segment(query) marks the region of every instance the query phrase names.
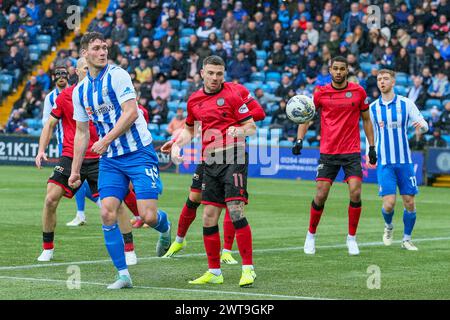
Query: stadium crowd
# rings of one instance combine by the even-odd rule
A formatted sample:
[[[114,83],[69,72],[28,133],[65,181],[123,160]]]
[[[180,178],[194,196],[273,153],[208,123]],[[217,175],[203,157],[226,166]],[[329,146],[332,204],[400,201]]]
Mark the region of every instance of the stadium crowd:
[[[199,72],[203,58],[212,54],[221,56],[227,63],[227,80],[243,83],[265,109],[267,117],[259,126],[279,130],[283,140],[292,141],[296,135],[296,125],[287,120],[284,110],[290,97],[296,94],[312,95],[314,87],[332,82],[327,67],[331,57],[338,55],[346,57],[350,67],[349,80],[363,85],[371,101],[380,97],[376,82],[377,70],[385,67],[397,71],[396,92],[413,100],[429,121],[430,130],[427,136],[411,132],[412,147],[421,150],[427,145],[443,147],[450,145],[450,45],[450,3],[446,0],[337,1],[257,0],[252,1],[128,0],[112,0],[106,13],[98,11],[87,30],[101,32],[108,39],[110,63],[119,65],[130,73],[139,98],[138,102],[150,112],[150,127],[155,140],[164,140],[183,126],[188,96],[202,85]],[[46,0],[12,1],[2,0],[0,4],[0,73],[14,76],[12,90],[32,66],[29,50],[40,34],[51,36],[51,47],[67,32],[61,10],[80,1]],[[74,67],[79,54],[80,30],[75,30],[76,36],[69,48],[60,51],[48,71],[39,70],[37,77],[30,77],[21,99],[15,104],[7,125],[1,129],[7,133],[40,134],[43,98],[53,87],[52,71],[55,65],[67,65],[70,85],[76,82]],[[368,5],[379,5],[381,16],[379,28],[371,28],[372,23],[367,14]],[[316,146],[320,143],[319,122],[316,118],[308,134],[308,145]]]

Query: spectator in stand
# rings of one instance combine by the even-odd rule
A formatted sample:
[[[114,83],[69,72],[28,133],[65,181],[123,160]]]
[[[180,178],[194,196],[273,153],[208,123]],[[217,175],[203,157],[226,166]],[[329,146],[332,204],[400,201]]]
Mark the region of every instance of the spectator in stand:
[[[153,84],[153,78],[151,74],[150,73],[142,84],[141,82],[140,93],[140,97],[144,98],[148,101],[150,101],[152,98],[152,94],[151,92]]]
[[[439,18],[438,22],[434,23],[431,28],[431,30],[434,34],[434,38],[438,40],[443,40],[446,36],[450,30],[450,24],[448,21],[447,16],[443,15],[440,15]]]
[[[208,40],[203,40],[200,48],[197,49],[196,52],[199,57],[200,65],[202,64],[204,59],[209,56],[212,55],[212,51],[209,47],[209,43]]]
[[[176,137],[177,137],[183,128],[185,124],[186,118],[184,114],[183,108],[179,107],[180,108],[177,108],[175,117],[173,117],[168,126],[166,130],[169,136]]]
[[[448,135],[450,134],[450,102],[447,102],[444,108],[444,110],[441,114],[439,120],[439,128],[441,129],[441,133]]]
[[[331,83],[331,75],[329,74],[328,67],[327,65],[323,65],[321,68],[321,71],[317,78],[317,80],[315,84],[317,86],[324,86],[330,83]]]
[[[48,92],[50,88],[51,82],[51,80],[48,74],[41,68],[38,69],[38,74],[36,77],[37,82],[40,84],[43,90],[43,91]]]
[[[300,37],[303,32],[303,31],[300,27],[299,21],[300,20],[296,19],[292,21],[291,26],[287,32],[286,31],[287,42],[291,44],[296,43],[300,41]],[[326,38],[325,41],[328,40],[329,36],[325,31],[323,33]],[[320,36],[322,33],[319,36],[319,42],[320,40]],[[329,24],[330,29],[331,31],[331,27]]]
[[[6,72],[14,77],[14,81],[17,81],[22,74],[24,65],[24,58],[18,51],[18,47],[16,46],[11,46],[10,48],[9,55],[6,55],[3,59],[3,65],[6,70]]]
[[[199,56],[194,52],[190,52],[189,54],[189,58],[187,61],[187,79],[193,79],[195,75],[199,74],[200,72],[201,67],[201,63],[199,59]]]
[[[273,50],[272,51],[269,55],[267,60],[267,64],[264,68],[264,70],[282,72],[284,68],[286,60],[286,55],[283,48],[283,44],[280,42],[276,41],[273,46]]]
[[[351,11],[347,13],[344,17],[343,24],[345,33],[346,32],[352,32],[357,25],[361,24],[363,15],[365,14],[359,9],[359,4],[357,3],[352,3],[350,7]]]
[[[307,34],[309,43],[315,46],[317,46],[319,41],[319,33],[318,31],[314,29],[314,26],[312,22],[308,22],[306,26],[306,28],[305,33]]]
[[[249,42],[245,42],[242,50],[244,54],[244,58],[249,62],[251,66],[252,72],[256,72],[257,70],[256,63],[257,65],[257,57],[255,52],[252,47],[252,44]]]
[[[203,84],[202,79],[199,73],[196,73],[193,77],[192,79],[188,79],[189,83],[188,89],[187,90],[186,95],[184,100],[187,101],[190,95],[196,91],[202,88]]]
[[[171,91],[171,85],[164,74],[165,73],[159,73],[156,78],[156,82],[153,84],[152,89],[152,97],[155,101],[158,97],[159,98],[163,100],[166,101],[169,99]]]
[[[437,129],[435,129],[433,133],[433,137],[429,140],[427,144],[429,147],[440,148],[446,148],[447,146],[447,142],[441,136],[441,131],[438,127]]]
[[[214,51],[214,55],[216,55],[222,58],[227,65],[228,59],[228,54],[226,50],[225,50],[222,42],[220,41],[218,41],[216,45],[216,47]]]
[[[287,40],[285,32],[282,28],[281,23],[277,22],[276,22],[273,27],[273,29],[270,34],[269,37],[269,39],[271,43],[271,45],[273,45],[277,42],[279,42],[283,45],[285,45]]]
[[[413,77],[413,85],[408,92],[407,96],[411,101],[415,103],[419,110],[423,110],[425,107],[425,105],[427,97],[427,92],[423,85],[423,80],[421,76],[417,76]]]
[[[424,150],[424,149],[427,144],[427,142],[424,136],[425,135],[420,132],[420,128],[416,128],[415,131],[415,133],[413,137],[409,139],[409,145],[412,151],[413,150],[419,151]]]
[[[246,27],[243,31],[240,37],[241,41],[250,43],[253,47],[258,48],[260,48],[262,44],[261,35],[257,32],[256,25],[255,21],[251,20],[247,23]]]
[[[382,58],[381,63],[382,67],[386,69],[391,69],[392,71],[395,67],[396,61],[393,52],[392,48],[388,46],[388,47],[385,48],[385,52]]]
[[[210,0],[205,0],[203,6],[198,12],[199,23],[197,24],[201,27],[204,26],[207,18],[213,19],[215,15],[215,10],[212,8]]]
[[[315,85],[320,68],[317,64],[317,61],[315,60],[310,60],[305,70],[306,80],[307,84],[311,85]]]
[[[236,1],[233,12],[233,14],[235,18],[238,22],[242,22],[243,18],[243,16],[248,16],[248,14],[246,10],[242,8],[242,2],[240,1]]]
[[[174,8],[169,8],[169,18],[167,19],[169,26],[170,29],[171,27],[174,31],[178,32],[179,28],[180,30],[181,22],[180,18],[177,14],[177,10]]]
[[[409,54],[407,52],[405,48],[401,48],[398,55],[395,59],[395,63],[394,70],[397,72],[407,73],[409,72],[410,62]]]
[[[429,61],[427,57],[424,53],[423,47],[418,46],[420,47],[417,47],[414,55],[412,56],[410,64],[410,72],[408,72],[412,75],[419,75],[421,71],[424,67],[428,65]]]
[[[182,52],[181,51],[177,51],[173,53],[173,55],[174,59],[172,63],[172,69],[170,73],[170,79],[174,79],[176,80],[183,81],[186,79],[187,73],[187,64]]]
[[[292,82],[289,76],[287,75],[283,75],[281,81],[281,85],[276,89],[275,94],[277,96],[283,99],[286,99],[288,96],[290,91],[295,89],[292,84]]]
[[[146,60],[141,58],[139,64],[134,70],[136,74],[136,80],[140,82],[141,83],[145,82],[148,77],[153,75],[152,73],[152,69],[146,65]]]
[[[168,111],[167,104],[166,100],[159,96],[155,98],[156,104],[151,108],[151,112],[149,116],[151,118],[149,122],[160,125],[166,123],[167,123],[167,119]]]
[[[287,55],[286,63],[285,66],[284,71],[288,72],[292,72],[293,68],[299,65],[301,61],[301,57],[298,44],[294,42],[290,44],[290,47],[289,52]]]
[[[339,36],[337,31],[332,31],[330,34],[330,38],[326,43],[327,48],[328,46],[331,56],[333,57],[337,55],[339,50],[340,43]]]
[[[282,100],[282,98],[266,92],[261,88],[257,88],[255,91],[255,98],[258,102],[264,109],[265,113],[268,114],[270,113],[270,110],[268,110],[269,105],[274,104],[272,103],[278,102]]]
[[[163,55],[159,60],[159,67],[160,73],[162,73],[167,77],[168,77],[172,69],[172,64],[173,66],[174,59],[169,48],[165,48],[163,51]]]
[[[229,8],[228,1],[226,0],[222,0],[221,3],[220,7],[216,10],[215,17],[215,26],[220,29],[223,21],[227,15],[227,12],[230,11]]]
[[[443,99],[447,97],[450,93],[450,85],[448,80],[447,77],[443,71],[444,70],[439,70],[437,74],[433,78],[431,86],[428,89],[428,93],[431,98]]]
[[[286,4],[283,2],[281,2],[277,13],[278,13],[278,20],[279,20],[281,24],[283,29],[288,29],[289,27],[289,23],[290,19],[289,12],[287,9]]]
[[[437,127],[438,129],[440,125],[439,120],[440,122],[440,116],[441,112],[440,112],[438,107],[437,106],[433,106],[430,110],[430,116],[427,120],[426,118],[429,127],[429,131],[426,133],[432,134]]]
[[[187,15],[186,18],[186,22],[184,26],[186,28],[193,28],[193,29],[197,27],[197,7],[193,4],[189,6],[189,10]]]
[[[433,52],[433,56],[430,60],[429,66],[432,73],[433,74],[438,74],[436,73],[440,70],[444,70],[445,66],[445,62],[442,58],[440,52],[436,50],[436,51]]]
[[[14,110],[11,114],[10,118],[8,121],[5,132],[8,133],[25,134],[29,132],[28,131],[26,126],[21,115],[21,112],[18,110]]]
[[[245,83],[249,81],[251,73],[252,73],[252,68],[250,64],[245,58],[245,54],[243,50],[242,50],[238,52],[238,53],[235,60],[232,61],[230,65],[227,69],[227,73],[228,77],[232,80],[237,80],[241,83]]]
[[[211,33],[215,33],[217,32],[217,28],[213,25],[213,21],[210,17],[206,18],[204,22],[204,26],[199,27],[196,32],[196,34],[200,40],[203,40],[208,39],[208,38]]]
[[[172,27],[168,27],[168,30],[166,35],[161,39],[161,43],[164,48],[169,48],[171,52],[174,52],[178,50],[180,45],[178,35],[174,32],[177,30]]]
[[[228,31],[232,36],[233,38],[235,34],[236,34],[238,26],[238,23],[234,16],[232,11],[230,10],[228,11],[227,12],[226,16],[223,20],[221,26],[221,30],[223,34],[227,33]]]

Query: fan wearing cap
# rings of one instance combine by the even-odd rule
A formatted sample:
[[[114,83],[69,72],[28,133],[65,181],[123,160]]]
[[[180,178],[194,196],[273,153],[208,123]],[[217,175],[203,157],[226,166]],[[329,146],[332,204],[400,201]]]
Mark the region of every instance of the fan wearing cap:
[[[202,26],[197,29],[196,34],[201,40],[205,40],[208,39],[208,38],[211,33],[213,33],[217,32],[217,28],[213,25],[213,21],[210,17],[206,18],[204,22],[204,26]]]

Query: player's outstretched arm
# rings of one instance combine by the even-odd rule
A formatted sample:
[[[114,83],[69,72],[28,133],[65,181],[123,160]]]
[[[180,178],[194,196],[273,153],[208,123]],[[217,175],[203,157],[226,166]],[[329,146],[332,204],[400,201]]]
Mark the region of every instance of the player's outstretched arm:
[[[303,140],[309,127],[310,123],[309,120],[307,123],[299,124],[297,131],[297,138],[292,149],[292,153],[295,155],[299,155],[301,154],[301,150],[303,146]]]
[[[58,121],[55,117],[50,116],[46,122],[42,130],[39,142],[39,146],[38,153],[35,159],[35,163],[38,168],[41,169],[42,160],[48,161],[45,151],[49,143],[52,136],[52,133],[54,129],[58,122]]]
[[[186,124],[185,125],[183,129],[171,147],[171,156],[172,160],[175,164],[179,164],[183,162],[183,158],[181,156],[181,148],[185,145],[189,143],[192,139],[194,135],[194,126],[190,126]]]
[[[228,128],[227,133],[229,135],[235,137],[239,137],[243,138],[249,136],[255,135],[257,127],[252,117],[251,119],[241,122],[241,126],[237,127],[232,126]]]
[[[363,122],[363,128],[367,139],[369,143],[369,154],[368,152],[369,160],[369,164],[374,166],[377,162],[377,157],[375,149],[374,132],[372,121],[370,115],[369,109],[366,109],[368,110],[362,112],[361,115]]]
[[[89,142],[90,137],[89,128],[89,122],[76,121],[76,131],[74,141],[74,151],[72,164],[71,171],[71,175],[68,182],[70,187],[77,188],[81,184],[80,175],[80,171],[81,167]]]

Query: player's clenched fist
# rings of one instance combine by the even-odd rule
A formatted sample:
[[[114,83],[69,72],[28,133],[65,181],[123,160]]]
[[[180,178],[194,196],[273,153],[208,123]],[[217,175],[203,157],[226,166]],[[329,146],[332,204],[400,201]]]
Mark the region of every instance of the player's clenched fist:
[[[369,164],[375,166],[377,162],[377,155],[375,150],[375,146],[370,146],[369,149],[369,154],[368,152],[369,160]]]
[[[299,155],[301,154],[301,150],[303,146],[302,141],[302,139],[298,139],[294,144],[293,148],[292,149],[292,153],[295,155]]]
[[[170,153],[173,145],[174,143],[175,142],[171,140],[167,142],[160,148],[162,149],[160,149],[162,153]]]
[[[69,176],[68,182],[69,186],[74,189],[78,188],[81,184],[81,179],[80,174],[71,173],[70,178]]]

